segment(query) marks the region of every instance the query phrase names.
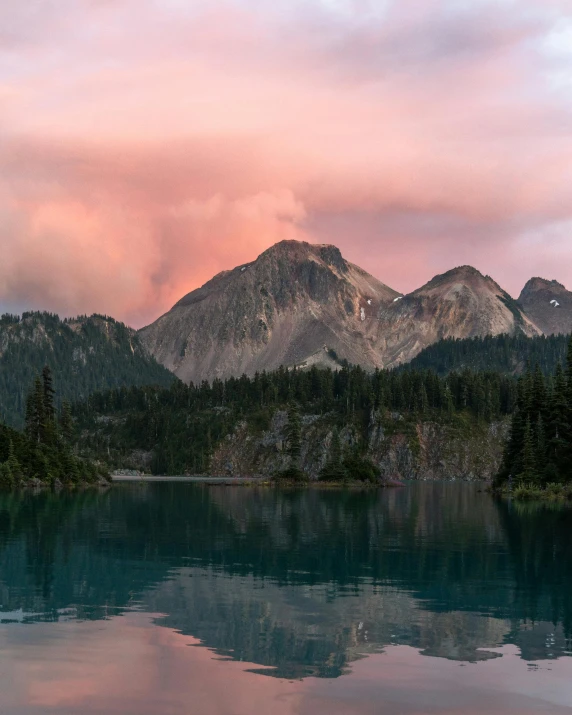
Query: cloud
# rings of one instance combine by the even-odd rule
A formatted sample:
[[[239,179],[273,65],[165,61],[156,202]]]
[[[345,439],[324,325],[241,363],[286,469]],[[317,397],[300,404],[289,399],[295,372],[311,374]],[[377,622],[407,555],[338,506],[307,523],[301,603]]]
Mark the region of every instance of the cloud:
[[[182,295],[218,271],[249,260],[281,237],[336,242],[351,258],[400,290],[410,289],[455,264],[471,262],[517,293],[538,259],[549,276],[572,285],[572,249],[549,239],[572,219],[572,102],[572,88],[557,79],[569,74],[572,57],[562,50],[569,24],[566,2],[425,0],[405,2],[329,1],[261,3],[257,0],[164,1],[152,0],[48,0],[23,7],[8,3],[0,8],[0,237],[0,308],[46,308],[66,313],[104,311],[138,325],[157,317]]]

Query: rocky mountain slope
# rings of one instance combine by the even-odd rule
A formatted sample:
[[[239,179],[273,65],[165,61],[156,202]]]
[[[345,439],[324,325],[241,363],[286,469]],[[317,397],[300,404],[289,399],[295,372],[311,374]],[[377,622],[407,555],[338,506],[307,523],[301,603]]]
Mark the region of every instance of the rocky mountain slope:
[[[484,276],[471,266],[462,266],[435,277],[425,285],[392,304],[379,310],[376,345],[386,367],[408,362],[424,348],[442,339],[520,333],[527,335],[539,334],[539,330],[520,309],[514,300],[488,276]]]
[[[399,294],[356,266],[346,261],[336,247],[291,241],[284,241],[268,249],[253,262],[219,274],[203,286],[184,297],[165,315],[139,333],[144,344],[158,361],[186,382],[274,369],[282,365],[317,363],[335,365],[337,358],[368,367],[383,364],[375,343],[376,314],[381,308],[392,304]]]
[[[447,337],[464,338],[505,333],[532,336],[542,332],[513,299],[493,280],[468,266],[457,268],[434,278],[424,286],[404,296],[344,259],[337,247],[284,240],[268,249],[253,262],[219,274],[203,286],[184,297],[166,314],[139,333],[145,346],[158,361],[185,381],[197,381],[274,369],[281,365],[337,365],[342,359],[368,368],[393,366],[409,361],[425,347]]]
[[[556,281],[535,277],[528,281],[524,287],[518,300],[519,304],[529,317],[544,334],[568,334],[572,332],[572,292],[567,290],[564,286]]]
[[[96,391],[123,386],[154,384],[167,387],[173,382],[173,376],[148,353],[134,330],[106,316],[95,315],[63,320],[50,313],[30,312],[19,316],[5,315],[0,318],[0,420],[15,426],[21,426],[25,411],[26,394],[35,377],[48,364],[52,371],[58,399],[79,400]]]

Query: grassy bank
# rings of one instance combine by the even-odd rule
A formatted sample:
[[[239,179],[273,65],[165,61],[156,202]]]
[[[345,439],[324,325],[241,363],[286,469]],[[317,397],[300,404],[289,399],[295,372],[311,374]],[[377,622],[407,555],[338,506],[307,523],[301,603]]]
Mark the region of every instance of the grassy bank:
[[[509,497],[517,500],[524,501],[540,500],[545,501],[558,501],[563,502],[568,501],[572,504],[572,484],[549,483],[544,488],[531,483],[523,483],[515,486],[511,489],[507,487],[499,490],[493,490],[494,493],[504,497]]]

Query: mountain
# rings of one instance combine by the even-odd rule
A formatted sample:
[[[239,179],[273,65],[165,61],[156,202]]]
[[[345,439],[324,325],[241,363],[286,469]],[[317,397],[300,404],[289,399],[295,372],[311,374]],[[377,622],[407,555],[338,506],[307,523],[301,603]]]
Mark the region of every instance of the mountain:
[[[93,392],[116,387],[151,384],[168,387],[175,378],[146,351],[134,330],[106,316],[95,315],[63,320],[56,315],[43,312],[27,312],[20,317],[6,314],[0,317],[0,420],[15,426],[22,426],[27,391],[35,378],[46,364],[52,369],[58,401],[84,399]]]
[[[521,307],[540,330],[546,334],[568,334],[572,332],[572,292],[568,291],[564,286],[556,281],[535,277],[528,281],[522,291],[518,301]]]
[[[540,333],[512,298],[491,278],[468,266],[462,266],[435,277],[425,285],[391,304],[381,307],[378,314],[378,334],[377,345],[385,367],[391,367],[409,361],[423,349],[443,339],[505,334],[535,335]]]
[[[267,250],[253,262],[219,274],[203,286],[184,297],[165,315],[139,333],[144,344],[159,362],[186,382],[274,369],[282,365],[336,364],[337,359],[345,359],[354,364],[370,367],[382,364],[375,343],[375,317],[382,306],[389,306],[399,294],[356,266],[346,261],[337,247],[284,240]]]
[[[184,381],[197,381],[274,369],[281,365],[309,366],[313,364],[336,366],[343,360],[371,369],[394,366],[410,360],[426,346],[446,337],[463,338],[503,333],[533,335],[540,332],[511,297],[492,280],[470,267],[464,266],[435,277],[423,287],[405,296],[388,287],[362,269],[346,261],[335,246],[283,241],[271,247],[252,262],[221,273],[183,298],[167,313],[139,332],[142,342],[155,358]]]

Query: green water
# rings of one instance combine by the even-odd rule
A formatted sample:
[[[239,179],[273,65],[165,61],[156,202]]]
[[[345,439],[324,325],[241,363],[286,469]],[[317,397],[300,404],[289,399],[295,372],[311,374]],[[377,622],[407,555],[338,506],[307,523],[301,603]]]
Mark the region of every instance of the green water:
[[[189,713],[229,715],[248,713],[392,713],[572,713],[572,510],[560,507],[499,502],[468,484],[416,483],[403,489],[372,491],[280,490],[164,483],[119,485],[104,493],[0,494],[0,712],[4,715],[38,713]]]

